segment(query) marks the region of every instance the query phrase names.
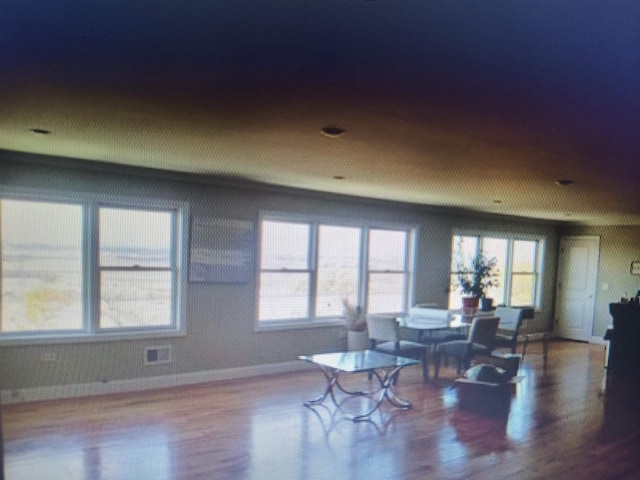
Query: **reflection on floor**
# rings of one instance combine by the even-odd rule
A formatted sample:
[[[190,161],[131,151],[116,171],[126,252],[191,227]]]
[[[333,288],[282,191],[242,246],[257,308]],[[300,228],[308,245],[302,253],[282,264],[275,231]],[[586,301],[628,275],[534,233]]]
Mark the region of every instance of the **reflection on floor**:
[[[6,479],[19,479],[149,479],[160,480],[200,478],[213,479],[333,479],[516,478],[633,478],[640,469],[637,387],[617,379],[610,381],[606,395],[601,394],[603,347],[569,342],[551,343],[548,368],[544,369],[541,356],[529,351],[519,374],[525,377],[518,385],[508,412],[503,415],[486,416],[458,409],[456,391],[450,388],[455,375],[453,369],[444,369],[439,380],[424,385],[419,367],[406,367],[397,386],[398,393],[413,403],[411,411],[399,411],[385,405],[366,422],[354,423],[347,420],[329,403],[312,409],[301,406],[304,401],[314,397],[323,387],[324,377],[315,370],[229,382],[149,392],[5,406],[3,412]],[[349,377],[344,382],[367,383],[365,375]]]

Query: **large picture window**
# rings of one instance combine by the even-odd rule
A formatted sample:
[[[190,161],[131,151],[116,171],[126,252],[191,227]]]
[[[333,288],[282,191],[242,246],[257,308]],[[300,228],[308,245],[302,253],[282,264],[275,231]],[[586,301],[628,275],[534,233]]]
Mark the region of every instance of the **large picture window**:
[[[538,300],[542,252],[544,243],[543,239],[510,237],[497,235],[453,235],[452,240],[451,283],[452,287],[449,298],[449,308],[456,309],[461,307],[462,301],[460,292],[455,289],[456,281],[455,268],[457,260],[464,259],[469,263],[478,251],[482,251],[487,257],[496,259],[496,270],[498,274],[498,284],[488,289],[486,295],[494,300],[494,304],[502,304],[512,306],[537,306]]]
[[[77,199],[64,200],[54,199],[39,194],[31,196],[0,196],[0,336],[3,340],[103,336],[107,334],[124,334],[177,331],[182,328],[181,299],[184,282],[183,266],[184,258],[186,205],[144,206],[137,202],[129,204]]]
[[[406,227],[382,227],[359,224],[333,224],[329,221],[318,221],[287,217],[279,214],[264,214],[261,223],[260,265],[258,301],[258,326],[314,324],[338,319],[343,313],[343,299],[348,299],[352,304],[362,306],[365,312],[373,313],[405,311],[408,304],[410,287],[413,229]]]

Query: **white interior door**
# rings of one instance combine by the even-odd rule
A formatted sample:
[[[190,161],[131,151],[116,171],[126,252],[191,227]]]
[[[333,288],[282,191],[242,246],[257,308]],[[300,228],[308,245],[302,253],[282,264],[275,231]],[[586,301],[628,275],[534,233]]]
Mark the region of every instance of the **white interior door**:
[[[594,318],[595,298],[597,283],[599,256],[599,237],[561,237],[559,257],[555,315],[555,335],[564,338],[582,341],[588,341],[592,333]]]

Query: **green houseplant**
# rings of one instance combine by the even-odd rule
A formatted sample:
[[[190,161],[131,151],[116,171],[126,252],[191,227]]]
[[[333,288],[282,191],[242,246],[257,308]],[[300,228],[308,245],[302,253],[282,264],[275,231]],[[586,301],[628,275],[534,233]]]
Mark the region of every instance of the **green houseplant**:
[[[482,251],[478,251],[470,260],[465,261],[459,248],[456,260],[456,275],[458,288],[463,296],[463,308],[477,308],[480,299],[486,298],[486,290],[491,287],[498,286],[498,273],[496,269],[497,260],[495,257],[489,258]]]

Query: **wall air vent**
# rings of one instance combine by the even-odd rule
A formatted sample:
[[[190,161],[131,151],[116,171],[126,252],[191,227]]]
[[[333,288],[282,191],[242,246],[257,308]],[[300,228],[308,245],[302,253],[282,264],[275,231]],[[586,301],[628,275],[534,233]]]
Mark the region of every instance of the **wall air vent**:
[[[164,346],[146,347],[145,352],[144,364],[148,365],[166,363],[170,363],[172,360],[171,349],[171,345]]]

